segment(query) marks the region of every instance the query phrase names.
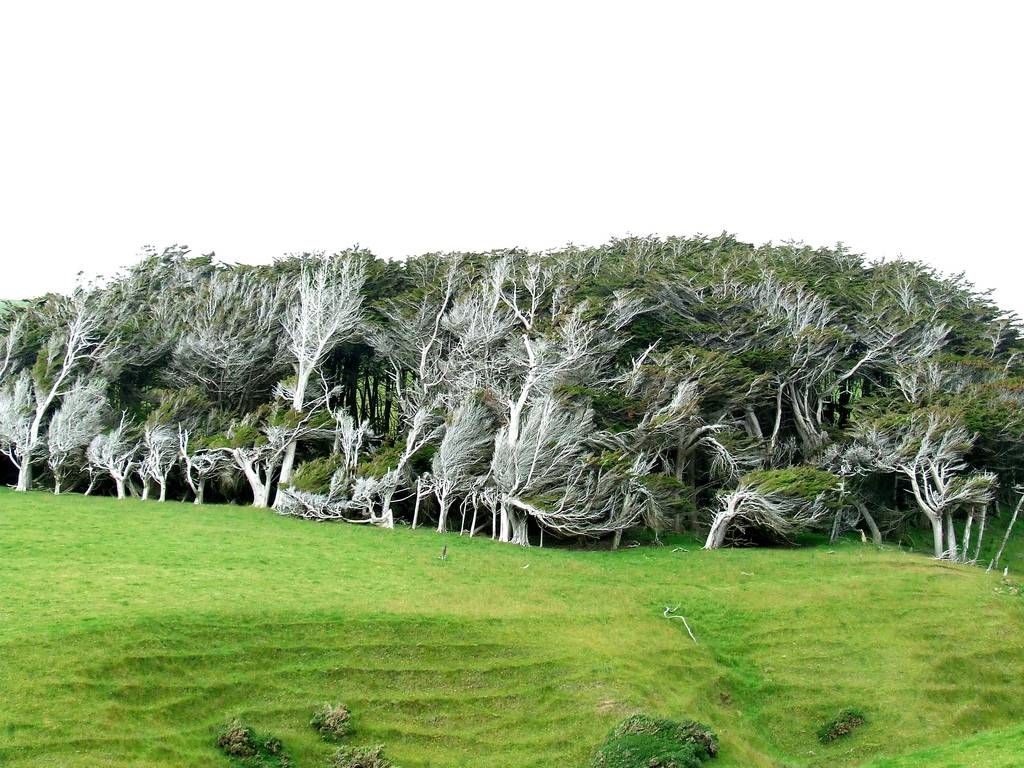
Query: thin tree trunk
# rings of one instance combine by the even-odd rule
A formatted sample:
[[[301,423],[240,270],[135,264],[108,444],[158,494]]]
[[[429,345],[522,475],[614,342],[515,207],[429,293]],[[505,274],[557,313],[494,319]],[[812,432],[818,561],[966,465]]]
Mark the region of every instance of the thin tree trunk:
[[[995,567],[997,567],[1007,542],[1008,541],[1024,500],[1024,495],[1022,495],[1016,506],[998,551],[994,559],[991,561],[987,571],[991,571]]]
[[[981,508],[981,518],[979,522],[979,529],[977,541],[975,547],[975,552],[971,563],[977,563],[980,554],[983,537],[985,531],[987,516],[987,505],[983,505]]]
[[[961,554],[961,560],[965,562],[968,557],[971,534],[976,511],[972,506],[968,513],[964,526]]]
[[[958,550],[955,531],[951,513],[947,512],[945,515],[945,521],[947,545],[946,549],[949,559],[956,561],[958,558]]]
[[[882,546],[882,537],[879,529],[873,517],[868,510],[865,504],[856,501],[855,505],[869,529],[870,530],[873,542],[878,547]]]
[[[933,537],[934,555],[936,559],[942,559],[944,552],[943,535],[942,518],[937,515],[928,515],[928,519],[933,531]]]

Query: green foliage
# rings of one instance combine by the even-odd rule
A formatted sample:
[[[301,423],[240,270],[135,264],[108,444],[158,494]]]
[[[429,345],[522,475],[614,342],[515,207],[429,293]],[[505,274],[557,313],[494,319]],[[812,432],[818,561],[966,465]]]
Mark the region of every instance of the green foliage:
[[[596,426],[616,432],[634,427],[642,417],[645,410],[645,404],[639,399],[626,396],[614,389],[575,385],[562,387],[559,392],[570,401],[588,406],[593,410]]]
[[[292,477],[289,487],[295,490],[321,494],[325,494],[330,490],[331,480],[335,473],[344,463],[344,456],[340,454],[331,454],[327,456],[315,458],[302,463],[297,467]]]
[[[744,476],[741,480],[742,485],[754,487],[765,493],[777,493],[795,499],[812,501],[822,494],[828,495],[834,492],[840,479],[832,473],[807,465],[798,465],[779,469],[754,471]]]
[[[846,707],[820,726],[817,732],[817,736],[822,743],[829,743],[849,735],[855,730],[866,724],[866,717],[861,710]]]
[[[628,718],[616,727],[594,757],[592,768],[700,768],[705,762],[718,754],[718,738],[710,728],[695,721],[678,722],[665,719],[658,719],[638,714]]]

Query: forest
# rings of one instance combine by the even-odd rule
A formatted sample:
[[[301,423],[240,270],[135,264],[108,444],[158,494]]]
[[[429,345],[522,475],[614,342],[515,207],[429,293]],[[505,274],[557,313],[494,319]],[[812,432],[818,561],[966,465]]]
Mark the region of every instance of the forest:
[[[20,492],[43,486],[55,492],[248,504],[307,519],[391,527],[409,525],[529,546],[604,540],[616,548],[627,533],[698,532],[706,546],[789,543],[806,532],[835,537],[856,532],[877,545],[915,530],[928,531],[935,558],[976,563],[990,515],[1009,515],[1008,537],[1021,506],[1024,459],[1024,348],[1020,320],[965,280],[907,260],[871,262],[843,247],[815,248],[795,243],[754,246],[725,234],[715,237],[624,237],[596,247],[571,246],[544,252],[433,253],[389,261],[362,249],[285,256],[269,265],[226,264],[179,246],[146,250],[141,260],[115,275],[82,284],[72,293],[0,305],[0,474]]]

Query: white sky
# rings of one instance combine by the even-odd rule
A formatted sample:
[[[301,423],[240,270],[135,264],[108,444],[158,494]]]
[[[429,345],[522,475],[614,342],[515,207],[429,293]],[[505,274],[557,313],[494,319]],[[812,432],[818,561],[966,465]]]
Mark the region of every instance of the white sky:
[[[951,271],[965,270],[980,287],[995,287],[1001,303],[1024,313],[1022,224],[1024,165],[1024,4],[1016,2],[521,2],[412,3],[0,2],[0,296],[16,297],[69,288],[77,271],[107,272],[134,259],[142,244],[186,243],[230,261],[262,261],[288,251],[343,248],[357,242],[388,258],[434,250],[600,243],[612,235],[733,232],[750,241],[800,239],[815,245],[841,241],[873,257],[905,255]]]

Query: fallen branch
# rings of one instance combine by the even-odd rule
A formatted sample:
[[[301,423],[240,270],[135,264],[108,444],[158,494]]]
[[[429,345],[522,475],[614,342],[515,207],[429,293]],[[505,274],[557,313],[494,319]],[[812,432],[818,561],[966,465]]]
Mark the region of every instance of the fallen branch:
[[[687,632],[696,645],[698,642],[691,629],[685,617],[681,615],[669,615],[671,614],[675,614],[679,607],[678,605],[673,608],[666,606],[663,613],[663,616],[668,619],[677,619],[682,621]]]

